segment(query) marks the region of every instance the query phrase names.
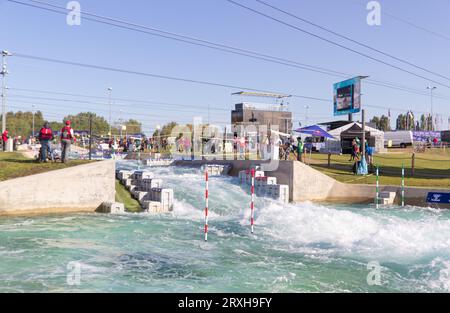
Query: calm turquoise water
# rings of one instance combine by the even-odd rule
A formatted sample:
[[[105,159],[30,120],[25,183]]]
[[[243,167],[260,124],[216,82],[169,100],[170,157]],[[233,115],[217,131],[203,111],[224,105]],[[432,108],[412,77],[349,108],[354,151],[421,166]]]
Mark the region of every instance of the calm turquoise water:
[[[176,199],[174,214],[155,216],[147,214],[128,214],[119,216],[95,214],[86,214],[0,219],[0,292],[193,292],[390,292],[395,291],[450,292],[450,212],[415,208],[389,208],[376,210],[372,207],[352,207],[310,204],[284,205],[258,198],[256,208],[256,233],[253,237],[249,231],[249,196],[239,187],[235,178],[210,178],[210,191],[211,226],[208,244],[203,241],[203,176],[198,170],[178,168],[153,169],[165,182],[168,187],[174,188]],[[367,263],[374,261],[381,265],[380,286],[369,286]],[[78,262],[81,272],[79,285],[67,284],[68,264],[74,261]],[[118,166],[132,168],[135,163],[122,162]]]

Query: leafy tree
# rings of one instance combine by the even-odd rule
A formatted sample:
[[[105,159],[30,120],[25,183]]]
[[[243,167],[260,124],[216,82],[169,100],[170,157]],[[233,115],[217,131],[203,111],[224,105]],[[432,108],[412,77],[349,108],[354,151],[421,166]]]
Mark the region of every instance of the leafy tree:
[[[382,115],[379,122],[380,123],[379,128],[381,130],[386,132],[387,131],[391,131],[391,129],[390,120],[388,116]]]
[[[155,137],[169,137],[171,134],[174,127],[178,125],[176,122],[171,122],[165,125],[164,125],[160,131],[156,130],[153,135]]]
[[[378,129],[380,129],[380,118],[376,116],[374,116],[370,121],[370,123],[375,124],[375,127]]]
[[[105,118],[94,113],[88,112],[83,112],[76,115],[69,115],[64,118],[64,122],[70,120],[74,129],[78,131],[89,131],[89,119],[92,114],[92,130],[95,135],[100,136],[108,136],[109,130],[109,125]]]
[[[142,131],[142,124],[136,120],[132,119],[130,119],[124,123],[124,126],[126,126],[126,131],[127,129],[128,134],[140,134]]]
[[[391,129],[390,120],[388,116],[382,115],[380,119],[380,117],[374,116],[370,122],[371,123],[375,124],[377,129],[384,131],[390,131]]]
[[[7,127],[10,131],[10,135],[14,137],[19,137],[26,138],[32,135],[33,119],[33,112],[25,112],[19,111],[17,112],[8,112],[6,116],[7,120]],[[42,127],[44,120],[43,116],[41,111],[34,112],[35,129],[34,127],[35,132],[39,131],[40,127]]]

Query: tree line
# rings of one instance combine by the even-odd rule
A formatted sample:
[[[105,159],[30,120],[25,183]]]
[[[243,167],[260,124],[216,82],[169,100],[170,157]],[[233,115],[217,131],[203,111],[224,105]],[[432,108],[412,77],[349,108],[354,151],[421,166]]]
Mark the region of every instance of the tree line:
[[[45,119],[41,111],[34,112],[34,133],[37,134],[45,122],[49,122],[50,126],[54,131],[58,131],[63,128],[65,121],[70,120],[75,131],[89,131],[89,121],[92,114],[92,130],[95,135],[100,136],[109,136],[109,123],[105,118],[94,113],[88,112],[82,112],[75,115],[68,115],[64,117],[62,121],[49,121]],[[33,112],[25,112],[19,111],[17,112],[8,112],[6,116],[7,118],[7,127],[11,136],[26,138],[32,136],[33,130]],[[111,132],[113,136],[119,136],[121,133],[124,137],[127,134],[140,134],[142,131],[142,124],[138,121],[130,118],[129,120],[111,125]],[[124,125],[125,129],[121,130]]]
[[[410,110],[404,114],[399,114],[395,122],[395,126],[394,130],[400,130],[423,131],[431,131],[433,128],[433,120],[431,115],[422,114],[418,120],[416,120],[415,115]],[[370,121],[378,130],[387,131],[393,130],[391,124],[391,118],[385,115],[380,116],[382,117],[374,116]]]

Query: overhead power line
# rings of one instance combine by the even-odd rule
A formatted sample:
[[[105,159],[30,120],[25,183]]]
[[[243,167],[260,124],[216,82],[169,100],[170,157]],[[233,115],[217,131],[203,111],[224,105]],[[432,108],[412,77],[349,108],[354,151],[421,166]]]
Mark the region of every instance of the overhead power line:
[[[450,36],[448,36],[448,35],[425,27],[412,22],[402,17],[397,16],[387,11],[384,7],[383,10],[383,16],[387,16],[394,20],[395,20],[412,27],[429,34],[434,36],[445,40],[450,41]],[[362,6],[360,5],[366,6],[367,2],[366,0],[352,0],[351,3],[355,5]]]
[[[257,2],[289,16],[308,24],[346,40],[363,47],[393,59],[402,63],[416,68],[426,72],[445,79],[450,81],[449,77],[435,72],[427,69],[421,66],[419,66],[413,63],[373,47],[351,38],[345,35],[336,32],[330,29],[317,24],[299,16],[294,14],[261,0],[255,0]]]
[[[71,102],[78,103],[84,103],[89,104],[109,106],[109,103],[87,101],[83,100],[60,98],[40,97],[11,94],[11,98],[18,98],[33,99],[53,101]],[[30,89],[14,88],[9,88],[10,90],[17,91],[23,91],[39,93],[50,94],[73,96],[83,97],[88,98],[94,98],[105,99],[105,97],[91,96],[80,94],[69,93],[61,92],[46,91]],[[398,107],[388,106],[372,105],[368,104],[364,104],[365,107],[389,110],[401,111],[405,111],[407,109]],[[115,98],[112,100],[119,100],[129,102],[141,102],[144,104],[165,103],[163,102],[150,102],[142,100],[131,99],[123,98]],[[116,102],[111,105],[117,107],[129,107],[129,104],[121,104]],[[294,110],[288,110],[296,115],[300,116],[305,115],[305,112],[301,112]],[[214,108],[210,108],[210,110],[220,111],[225,112],[229,112],[229,109]],[[309,117],[330,117],[330,115],[314,115],[308,114]],[[196,107],[203,110],[201,111],[195,111],[201,113],[206,113],[207,107]],[[415,109],[411,110],[418,113],[430,113],[427,111],[423,111]],[[173,111],[168,108],[158,108],[158,110],[167,111]],[[187,107],[191,107],[187,105],[176,104],[172,104]],[[36,102],[26,102],[32,104],[39,104]],[[189,109],[189,111],[182,111],[185,112],[196,112]],[[447,115],[446,114],[450,115],[450,113],[445,112],[441,114]]]
[[[62,60],[25,54],[17,53],[13,53],[13,57],[14,56],[22,58],[62,64],[105,71],[117,72],[125,74],[129,74],[147,77],[191,83],[219,87],[242,90],[270,93],[282,93],[275,91],[271,91],[253,88],[234,85],[228,84],[217,83],[208,81],[197,80],[170,76],[137,71],[118,68],[96,65]],[[295,94],[290,95],[293,97],[317,101],[331,102],[329,101],[331,100],[322,98]]]
[[[295,61],[262,53],[210,41],[166,31],[130,22],[83,11],[83,15],[91,16],[93,18],[84,18],[90,21],[104,24],[134,31],[186,43],[244,56],[264,61],[278,64],[335,77],[351,77],[356,75],[316,66]],[[395,83],[367,78],[366,83],[378,86],[402,91],[420,95],[427,96],[429,95],[421,90],[399,85]],[[55,13],[63,14],[67,14],[68,10],[64,7],[36,0],[29,0],[32,2],[47,6],[47,7],[40,6],[15,0],[6,0],[10,2]],[[105,20],[110,22],[105,22]]]
[[[41,97],[26,95],[10,94],[13,99],[17,98],[22,99],[34,99],[47,101],[51,101],[79,103],[97,105],[108,106],[111,104],[104,102],[96,102],[74,99],[59,98]],[[157,110],[161,111],[174,112],[203,113],[207,113],[208,107],[200,107],[198,106],[194,108],[202,109],[200,110],[183,110],[177,109],[175,110],[167,108],[158,107]],[[120,103],[115,102],[110,105],[116,107],[123,107],[130,108],[130,104]],[[62,92],[36,91],[39,93],[45,93],[63,95],[73,95],[75,94],[61,93]],[[230,112],[230,109],[214,108],[210,107],[209,110],[214,111],[226,112]],[[147,104],[148,102],[140,100],[125,99],[121,98],[123,102],[124,101],[139,101],[144,103],[142,104]],[[303,114],[303,112],[293,111],[295,110],[288,110],[294,114]],[[29,89],[8,88],[11,90],[25,90],[30,91]],[[178,105],[186,108],[190,108],[194,106],[189,105]],[[37,102],[26,102],[32,104],[40,104]],[[79,95],[85,97],[90,97],[85,95]],[[322,115],[319,117],[323,117],[326,115]],[[157,114],[159,115],[159,113],[154,113],[154,115]],[[311,116],[314,117],[314,115]]]
[[[339,43],[316,34],[289,23],[257,10],[232,0],[224,0],[234,5],[238,6],[256,14],[264,17],[303,33],[328,43],[354,53],[374,61],[385,65],[398,70],[439,85],[450,89],[450,85],[448,85],[443,83],[416,73],[380,59],[354,49]]]

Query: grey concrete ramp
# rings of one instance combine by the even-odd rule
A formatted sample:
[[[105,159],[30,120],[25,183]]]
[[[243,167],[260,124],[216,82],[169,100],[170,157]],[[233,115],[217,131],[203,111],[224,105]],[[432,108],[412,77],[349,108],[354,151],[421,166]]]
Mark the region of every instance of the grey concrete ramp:
[[[0,182],[0,215],[40,214],[45,213],[84,211],[94,212],[103,202],[114,202],[115,198],[115,161],[100,161],[92,163],[15,179]]]

